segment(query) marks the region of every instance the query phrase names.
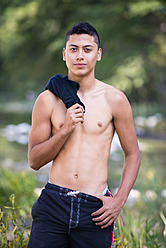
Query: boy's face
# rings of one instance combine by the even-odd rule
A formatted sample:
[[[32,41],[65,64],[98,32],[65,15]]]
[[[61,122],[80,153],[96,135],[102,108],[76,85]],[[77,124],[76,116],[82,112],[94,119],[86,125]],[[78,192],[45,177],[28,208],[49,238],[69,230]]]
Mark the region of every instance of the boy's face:
[[[76,77],[82,76],[80,77],[85,76],[93,72],[96,64],[96,61],[100,61],[101,59],[101,54],[102,52],[100,47],[99,50],[97,45],[94,41],[94,37],[87,34],[83,34],[77,35],[78,34],[74,34],[69,37],[69,39],[66,44],[66,48],[63,48],[63,60],[66,61],[67,69],[68,67],[68,72],[69,76],[78,76]]]

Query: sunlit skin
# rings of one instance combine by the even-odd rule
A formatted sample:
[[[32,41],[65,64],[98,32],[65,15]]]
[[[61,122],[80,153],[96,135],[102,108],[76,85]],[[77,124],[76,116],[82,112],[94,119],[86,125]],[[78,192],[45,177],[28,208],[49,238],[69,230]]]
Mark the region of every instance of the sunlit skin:
[[[62,101],[48,90],[42,93],[38,98],[35,103],[32,115],[32,127],[29,139],[28,157],[30,166],[36,170],[53,160],[52,166],[50,170],[49,179],[52,183],[75,190],[90,194],[101,199],[103,206],[99,210],[92,214],[93,221],[102,228],[108,227],[116,219],[127,199],[129,193],[136,179],[140,163],[140,155],[137,140],[133,123],[132,111],[129,102],[123,93],[115,88],[100,81],[95,78],[95,68],[96,62],[101,60],[102,50],[98,48],[92,36],[85,34],[79,35],[71,35],[63,51],[63,59],[66,63],[68,70],[68,78],[81,84],[78,93],[81,100],[85,105],[86,109],[85,114],[82,106],[75,104],[67,110]],[[107,167],[111,144],[115,129],[119,137],[125,156],[123,170],[119,190],[113,198],[101,195],[107,184]]]

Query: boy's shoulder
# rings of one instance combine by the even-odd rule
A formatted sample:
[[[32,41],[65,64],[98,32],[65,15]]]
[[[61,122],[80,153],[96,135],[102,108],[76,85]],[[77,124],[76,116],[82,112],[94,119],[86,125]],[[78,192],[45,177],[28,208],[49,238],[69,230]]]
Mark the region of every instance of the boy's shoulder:
[[[132,113],[132,110],[129,102],[126,96],[123,92],[111,85],[104,83],[100,81],[99,82],[99,83],[104,90],[104,96],[107,102],[108,106],[110,106],[112,116],[114,117],[112,118],[119,118],[119,117],[124,115],[125,113],[127,116],[127,113]]]
[[[121,102],[126,101],[127,99],[124,93],[120,90],[111,85],[106,83],[99,80],[97,80],[99,85],[100,85],[100,86],[104,91],[105,97],[112,101]]]
[[[51,91],[47,89],[47,90],[44,91],[40,93],[37,99],[37,101],[44,102],[45,103],[49,103],[49,104],[53,102],[54,103],[55,102],[57,98],[56,97]]]
[[[46,90],[42,92],[41,92],[37,98],[34,105],[34,109],[35,107],[36,109],[48,112],[52,112],[54,107],[55,107],[58,101],[58,99],[51,91],[47,90]]]

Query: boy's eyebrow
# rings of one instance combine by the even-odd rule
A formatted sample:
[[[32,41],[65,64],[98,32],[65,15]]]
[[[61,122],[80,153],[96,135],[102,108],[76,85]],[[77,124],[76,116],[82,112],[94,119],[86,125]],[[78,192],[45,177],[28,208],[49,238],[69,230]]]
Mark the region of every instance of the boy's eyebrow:
[[[93,47],[93,45],[89,45],[91,44],[83,46],[84,47]],[[78,47],[80,46],[73,44],[68,45],[71,46]]]

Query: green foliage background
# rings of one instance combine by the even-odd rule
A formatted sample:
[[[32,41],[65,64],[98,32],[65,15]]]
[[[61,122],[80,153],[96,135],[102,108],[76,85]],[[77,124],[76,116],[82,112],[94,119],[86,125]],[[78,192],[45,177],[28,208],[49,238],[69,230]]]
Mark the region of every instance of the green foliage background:
[[[6,205],[10,195],[12,195],[14,191],[15,193],[15,201],[16,205],[22,208],[22,213],[24,217],[27,216],[29,217],[29,211],[37,198],[36,193],[35,195],[34,190],[36,186],[36,180],[34,176],[23,171],[19,173],[3,169],[1,169],[0,172],[0,182],[1,180],[0,187],[0,196],[1,194],[0,201],[0,207],[4,206]]]
[[[67,74],[67,70],[62,59],[62,49],[64,45],[64,37],[67,31],[71,26],[80,21],[87,21],[94,25],[99,33],[101,38],[101,43],[103,50],[103,60],[97,64],[96,75],[99,79],[116,87],[124,91],[132,102],[154,102],[165,103],[166,95],[166,11],[166,4],[164,0],[131,0],[125,1],[119,0],[115,1],[111,0],[56,0],[52,1],[36,0],[1,0],[0,7],[0,76],[0,86],[1,98],[11,97],[24,98],[26,90],[36,90],[38,93],[42,91],[49,77],[57,73]]]

